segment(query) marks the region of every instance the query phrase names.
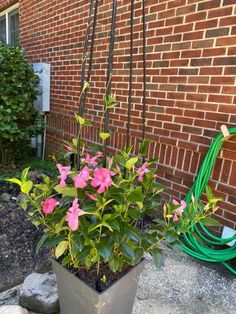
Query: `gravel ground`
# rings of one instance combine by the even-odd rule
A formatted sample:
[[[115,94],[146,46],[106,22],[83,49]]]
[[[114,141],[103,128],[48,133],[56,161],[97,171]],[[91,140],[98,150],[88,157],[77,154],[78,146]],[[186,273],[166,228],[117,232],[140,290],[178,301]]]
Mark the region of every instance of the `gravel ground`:
[[[134,307],[133,314],[202,314],[206,313],[211,314],[236,314],[236,277],[224,269],[223,267],[198,261],[188,256],[184,253],[177,253],[167,249],[165,252],[165,264],[163,268],[158,271],[153,264],[150,258],[147,259],[146,265],[143,273],[140,279],[140,283]]]

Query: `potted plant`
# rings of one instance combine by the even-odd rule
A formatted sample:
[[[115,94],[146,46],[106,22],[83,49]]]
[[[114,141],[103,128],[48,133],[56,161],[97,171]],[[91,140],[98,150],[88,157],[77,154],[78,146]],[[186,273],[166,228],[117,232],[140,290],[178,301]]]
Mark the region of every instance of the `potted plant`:
[[[207,205],[203,205],[199,200],[192,199],[192,203],[187,206],[184,201],[165,204],[162,211],[157,211],[160,206],[160,194],[164,187],[156,182],[155,165],[156,160],[143,161],[147,151],[148,141],[143,141],[137,156],[131,155],[132,147],[109,157],[103,156],[102,152],[98,151],[93,155],[81,140],[81,130],[85,127],[89,127],[92,123],[76,114],[79,129],[78,136],[71,141],[66,143],[67,156],[74,154],[74,166],[57,163],[58,177],[53,178],[43,175],[43,182],[35,185],[29,178],[29,167],[23,171],[20,179],[7,179],[19,185],[24,196],[20,201],[21,207],[27,211],[34,225],[43,227],[44,234],[37,246],[38,251],[43,244],[52,247],[53,265],[57,277],[61,314],[119,313],[126,314],[131,313],[138,283],[139,277],[143,267],[143,258],[145,253],[149,252],[158,268],[162,263],[162,251],[159,245],[162,241],[175,249],[181,248],[179,237],[191,226],[199,221],[203,223],[211,220],[210,214],[216,210],[216,198],[209,199]],[[99,134],[103,142],[109,137],[109,133],[101,132]],[[147,224],[143,223],[144,214],[149,214],[149,220]],[[107,104],[107,109],[112,106],[110,100]],[[76,165],[79,158],[80,164]]]

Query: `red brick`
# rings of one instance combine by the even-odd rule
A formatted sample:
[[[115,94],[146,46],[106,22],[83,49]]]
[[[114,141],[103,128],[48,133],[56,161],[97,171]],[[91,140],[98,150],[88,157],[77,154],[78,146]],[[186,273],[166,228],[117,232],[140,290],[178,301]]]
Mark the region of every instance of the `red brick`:
[[[211,102],[227,103],[231,103],[232,100],[232,96],[220,95],[209,95],[208,101]]]
[[[183,38],[184,41],[193,40],[202,39],[203,37],[204,32],[203,31],[200,31],[196,32],[184,33]]]
[[[209,0],[211,1],[200,2],[197,7],[198,12],[199,11],[204,10],[206,10],[219,7],[221,2],[220,0]]]
[[[222,76],[220,77],[212,77],[211,80],[211,84],[216,84],[216,85],[220,84],[221,86],[221,84],[230,85],[234,85],[235,78],[230,76]]]
[[[236,66],[234,67],[225,67],[224,74],[225,75],[235,75],[236,73]]]
[[[231,174],[230,175],[229,180],[229,184],[233,186],[236,186],[236,162],[235,160],[232,164]]]
[[[177,8],[176,13],[177,16],[182,15],[184,15],[195,12],[196,6],[196,4],[192,4],[190,5],[186,6],[188,5],[186,5],[179,8]]]
[[[214,10],[209,11],[208,17],[209,19],[219,17],[230,15],[231,15],[232,11],[232,7],[227,7],[229,8],[221,8]]]
[[[192,31],[193,29],[194,24],[192,23],[188,23],[190,24],[179,25],[175,27],[174,26],[174,31],[172,32],[177,33],[183,33]]]
[[[207,13],[205,12],[198,12],[200,13],[195,13],[187,15],[185,21],[185,22],[189,23],[187,22],[193,22],[198,21],[205,20]]]
[[[220,124],[225,123],[230,127],[236,125],[236,94],[235,87],[236,61],[236,38],[235,0],[147,0],[147,70],[146,74],[147,92],[147,137],[156,142],[151,144],[150,156],[161,157],[160,181],[167,184],[166,198],[181,196],[187,192],[192,184],[193,178],[212,140],[220,131]],[[59,153],[64,139],[68,139],[75,134],[76,128],[72,118],[77,110],[81,72],[81,62],[89,5],[88,1],[82,0],[65,2],[62,7],[60,0],[55,0],[52,5],[50,1],[21,0],[20,5],[20,22],[21,26],[20,41],[30,62],[48,62],[52,64],[51,111],[48,115],[47,149],[50,154],[54,150]],[[122,4],[118,7],[116,29],[117,33],[114,56],[114,68],[112,80],[112,90],[117,94],[118,107],[110,112],[110,126],[117,129],[118,134],[112,137],[109,146],[112,152],[119,150],[125,144],[126,134],[128,91],[129,82],[130,24],[130,5]],[[105,89],[111,18],[111,1],[101,1],[95,43],[91,84],[85,106],[85,117],[93,120],[96,127],[84,131],[83,136],[90,141],[98,141],[97,134],[102,114]],[[143,63],[142,58],[142,15],[141,2],[136,1],[135,6],[133,80],[131,130],[130,140],[137,152],[142,132]],[[234,219],[236,200],[232,186],[235,186],[235,142],[226,142],[221,152],[222,156],[221,163],[217,161],[216,170],[211,183],[215,188],[219,182],[220,195],[227,197],[218,215],[224,215],[222,222],[235,225],[230,219]],[[0,11],[12,2],[0,0]]]
[[[213,48],[211,49],[204,49],[203,51],[203,55],[201,56],[205,57],[212,56],[216,56],[225,55],[226,49],[227,48]]]
[[[211,20],[199,22],[198,21],[195,25],[195,29],[197,30],[201,29],[205,29],[217,27],[218,21],[216,18],[215,20]]]
[[[169,1],[168,4],[168,9],[170,8],[174,8],[182,6],[186,4],[186,0],[175,0],[173,1]]]
[[[222,26],[231,26],[235,24],[236,24],[236,16],[228,16],[228,17],[220,19],[220,25],[219,23],[220,28]]]
[[[218,38],[216,42],[216,46],[226,46],[235,45],[236,43],[236,36],[231,36],[233,37]]]

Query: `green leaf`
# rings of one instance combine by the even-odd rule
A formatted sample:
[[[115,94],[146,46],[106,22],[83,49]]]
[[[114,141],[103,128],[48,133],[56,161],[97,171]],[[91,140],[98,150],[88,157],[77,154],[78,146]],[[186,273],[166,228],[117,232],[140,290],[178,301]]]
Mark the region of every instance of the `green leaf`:
[[[21,187],[22,183],[19,179],[13,178],[8,178],[10,179],[5,179],[5,181],[17,184]]]
[[[85,119],[79,115],[77,114],[75,114],[76,120],[78,124],[79,122],[80,126],[83,126],[85,122]]]
[[[140,209],[136,208],[129,208],[128,210],[128,214],[131,218],[136,219],[136,220],[141,218],[141,213]]]
[[[180,241],[176,241],[176,242],[171,243],[171,248],[178,252],[182,252],[183,251],[182,244]]]
[[[78,139],[77,138],[73,138],[72,141],[74,147],[77,147],[78,143]]]
[[[27,209],[28,201],[29,200],[25,197],[23,197],[21,198],[19,203],[22,209],[25,210]]]
[[[85,81],[81,92],[83,93],[88,89],[90,84],[89,83],[88,81]]]
[[[88,233],[92,232],[93,231],[101,226],[101,222],[96,222],[98,223],[92,223],[88,228]]]
[[[86,247],[81,251],[83,252],[81,252],[77,255],[77,259],[78,263],[79,263],[86,259],[86,257],[90,255],[90,253],[91,247],[88,246]]]
[[[206,217],[200,220],[200,222],[205,226],[220,226],[220,225],[219,221],[211,217]]]
[[[93,126],[92,122],[88,120],[85,120],[84,126]]]
[[[206,187],[206,191],[207,199],[210,200],[213,196],[212,190],[210,186],[207,185]]]
[[[113,230],[110,225],[106,222],[97,222],[99,223],[94,223],[89,226],[88,229],[88,233],[89,233],[98,228],[102,226],[107,227],[112,233],[113,231]]]
[[[68,265],[71,261],[71,257],[69,256],[65,256],[62,261],[61,263],[63,267],[64,266]]]
[[[141,211],[143,208],[144,207],[142,202],[136,202],[136,203],[138,206]]]
[[[60,185],[58,185],[54,187],[54,189],[57,193],[62,194],[63,199],[64,198],[69,196],[70,197],[77,197],[77,189],[74,187],[70,187],[68,186],[64,187],[60,187]]]
[[[134,252],[135,256],[135,262],[134,262],[135,264],[139,263],[141,259],[142,259],[144,254],[144,250],[143,249],[138,247],[139,248],[136,248]]]
[[[153,260],[157,268],[159,269],[164,265],[163,258],[163,254],[161,250],[157,248],[154,248],[151,252],[151,254],[153,258]]]
[[[22,171],[21,177],[21,180],[23,183],[29,180],[29,175],[28,174],[30,167],[26,168]]]
[[[45,175],[43,175],[43,182],[47,185],[49,185],[51,181],[50,177],[49,177]]]
[[[143,236],[142,242],[142,246],[146,252],[147,251],[151,248],[151,247],[155,245],[157,241],[156,236],[152,234],[145,234],[147,235]]]
[[[41,190],[41,191],[46,192],[50,189],[49,188],[46,184],[35,184],[34,187]]]
[[[109,266],[112,271],[113,272],[117,272],[120,266],[120,259],[114,255],[113,257],[109,262]]]
[[[128,258],[132,260],[135,260],[135,254],[133,248],[125,242],[122,242],[120,246],[122,253]]]
[[[142,140],[139,151],[140,155],[146,157],[148,154],[148,150],[150,142],[150,140],[145,139],[143,140]]]
[[[65,251],[67,250],[69,243],[68,241],[61,241],[57,246],[55,250],[55,255],[57,259],[64,254]]]
[[[113,246],[107,241],[102,241],[102,239],[100,243],[98,243],[97,247],[96,247],[100,255],[104,258],[104,259],[106,263],[109,259],[112,253]]]
[[[177,241],[179,237],[178,233],[175,231],[170,230],[166,232],[165,242],[167,243],[171,243]]]
[[[110,133],[108,133],[100,132],[99,135],[103,142],[110,137]]]
[[[96,153],[98,151],[102,151],[103,148],[102,145],[94,144],[89,144],[88,147],[90,152],[92,153]]]
[[[64,190],[64,187],[60,187],[60,185],[56,185],[54,188],[54,189],[57,193],[62,194]]]
[[[132,191],[128,194],[128,200],[131,202],[136,202],[134,203],[141,202],[142,202],[144,197],[143,194],[142,188],[141,186]]]
[[[21,186],[21,192],[27,194],[30,192],[33,186],[33,182],[31,181],[28,181],[24,182]]]
[[[138,157],[133,157],[131,158],[126,162],[125,167],[129,170],[133,167],[138,160]]]
[[[41,249],[48,237],[48,235],[49,234],[45,233],[44,234],[38,242],[36,246],[36,253],[37,255],[40,249]]]
[[[117,231],[120,232],[120,225],[119,220],[113,219],[114,220],[110,220],[109,223],[109,224],[112,229]]]
[[[63,199],[65,197],[71,196],[69,197],[77,197],[77,189],[73,187],[68,187],[69,186],[65,187],[65,188],[62,195]]]
[[[61,221],[59,223],[55,224],[55,230],[56,234],[60,233],[61,230],[65,221],[65,217],[62,217]]]
[[[140,231],[136,228],[129,225],[126,225],[125,229],[125,233],[128,237],[128,238],[132,239],[132,240],[137,242],[141,241],[141,236]]]

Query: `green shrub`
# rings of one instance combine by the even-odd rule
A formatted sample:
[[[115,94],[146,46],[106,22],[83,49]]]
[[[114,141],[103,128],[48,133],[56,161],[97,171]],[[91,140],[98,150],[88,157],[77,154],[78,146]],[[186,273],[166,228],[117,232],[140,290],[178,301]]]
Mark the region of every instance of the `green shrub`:
[[[16,47],[11,47],[0,43],[0,162],[7,163],[10,158],[14,158],[23,152],[18,152],[18,148],[25,150],[27,149],[27,145],[31,136],[39,133],[43,129],[43,124],[36,111],[33,107],[33,103],[37,95],[36,87],[38,82],[38,77],[34,72],[31,65],[26,62],[22,48]]]

